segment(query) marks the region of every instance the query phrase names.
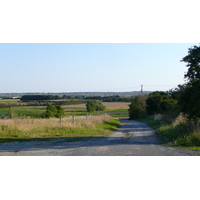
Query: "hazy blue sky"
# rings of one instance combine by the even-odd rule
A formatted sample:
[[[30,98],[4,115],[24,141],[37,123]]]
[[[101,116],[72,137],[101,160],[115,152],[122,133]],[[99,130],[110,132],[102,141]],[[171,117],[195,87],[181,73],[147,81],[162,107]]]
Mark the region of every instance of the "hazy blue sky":
[[[65,43],[61,44],[51,43],[0,43],[0,67],[1,71],[0,88],[0,93],[21,92],[64,92],[121,91],[136,91],[140,90],[140,85],[144,84],[144,90],[168,90],[180,84],[184,83],[184,74],[187,70],[186,64],[179,61],[188,53],[188,49],[194,45],[198,45],[198,43],[110,43]]]

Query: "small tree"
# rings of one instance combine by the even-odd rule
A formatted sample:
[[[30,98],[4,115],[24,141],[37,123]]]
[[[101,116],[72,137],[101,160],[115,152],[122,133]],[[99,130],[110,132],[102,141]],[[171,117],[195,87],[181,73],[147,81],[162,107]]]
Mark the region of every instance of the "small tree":
[[[94,112],[96,108],[95,103],[94,101],[87,101],[86,106],[87,112]]]
[[[45,117],[48,118],[55,117],[60,118],[64,116],[64,109],[59,105],[56,106],[56,107],[53,105],[48,103],[45,114]]]
[[[104,111],[105,110],[105,106],[103,105],[101,101],[96,101],[96,111]]]
[[[104,109],[107,107],[103,106],[102,102],[98,101],[87,101],[86,106],[87,112],[101,111],[106,110]]]
[[[64,109],[59,105],[57,105],[56,108],[57,111],[55,117],[60,118],[64,116]]]
[[[45,115],[46,118],[50,118],[55,116],[57,112],[57,108],[56,110],[55,106],[53,106],[53,105],[48,103],[47,106],[46,110]]]

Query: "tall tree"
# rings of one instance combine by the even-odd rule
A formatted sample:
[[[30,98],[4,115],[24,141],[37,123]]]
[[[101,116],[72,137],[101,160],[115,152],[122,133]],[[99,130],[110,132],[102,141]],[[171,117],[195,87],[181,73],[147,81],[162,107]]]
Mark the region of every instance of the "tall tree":
[[[195,81],[195,82],[200,80],[200,45],[199,47],[195,46],[192,47],[194,48],[189,48],[188,55],[184,57],[181,61],[187,63],[188,71],[185,75],[185,78],[191,83]]]
[[[187,68],[188,66],[188,70],[185,75],[185,79],[189,80],[188,81],[186,85],[184,86],[184,90],[180,93],[179,102],[180,107],[182,112],[189,115],[189,117],[193,119],[197,119],[200,118],[200,45],[199,47],[195,46],[191,47],[193,48],[189,48],[188,55],[184,57],[181,61],[186,63]]]

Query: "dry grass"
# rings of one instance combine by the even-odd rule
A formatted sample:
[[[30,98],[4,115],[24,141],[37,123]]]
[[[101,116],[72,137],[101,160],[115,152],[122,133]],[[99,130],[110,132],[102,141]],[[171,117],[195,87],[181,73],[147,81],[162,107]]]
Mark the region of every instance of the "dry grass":
[[[121,109],[129,109],[129,107],[130,103],[128,102],[102,102],[105,107],[106,105],[106,110],[110,110]],[[86,105],[84,104],[81,104],[77,105],[69,105],[63,106],[66,110],[71,111],[73,111],[77,109],[86,109]]]
[[[153,117],[155,121],[156,120],[161,121],[161,120],[163,116],[164,115],[159,114],[155,114]]]
[[[103,105],[106,106],[106,109],[109,110],[124,109],[129,109],[130,102],[103,102]]]
[[[182,114],[180,114],[174,121],[172,124],[174,127],[184,123],[187,121],[187,117]]]
[[[69,111],[72,111],[82,109],[86,109],[86,104],[79,104],[77,105],[66,105],[62,106],[63,108]]]
[[[83,116],[75,117],[74,121],[72,117],[66,117],[62,119],[62,123],[60,123],[60,119],[55,118],[49,119],[30,119],[32,118],[26,119],[22,119],[18,118],[14,119],[10,119],[0,120],[0,127],[4,130],[0,130],[3,131],[7,128],[7,129],[11,130],[28,131],[35,130],[42,131],[53,128],[58,128],[62,126],[62,128],[68,128],[66,129],[72,128],[89,127],[93,127],[97,125],[98,124],[102,123],[111,119],[112,118],[108,115],[104,115],[100,116],[88,116],[88,118],[85,117],[87,116]]]
[[[86,116],[79,117],[75,117],[74,121],[72,117],[66,117],[62,119],[62,123],[60,123],[60,120],[56,118],[48,119],[18,119],[20,118],[12,119],[8,119],[0,120],[0,140],[3,141],[6,139],[19,139],[46,138],[63,137],[70,138],[93,137],[98,137],[107,135],[111,133],[114,127],[114,129],[119,126],[119,121],[112,119],[112,117],[108,115],[103,115],[99,116],[88,116],[86,119]]]

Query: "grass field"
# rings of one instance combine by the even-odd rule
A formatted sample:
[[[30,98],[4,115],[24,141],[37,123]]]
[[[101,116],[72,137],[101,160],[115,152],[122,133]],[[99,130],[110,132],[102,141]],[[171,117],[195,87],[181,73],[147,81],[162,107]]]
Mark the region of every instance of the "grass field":
[[[15,103],[21,101],[18,99],[0,99],[0,103]]]
[[[17,107],[12,107],[13,114],[14,112],[17,117],[30,117],[39,118],[44,111],[45,113],[46,108],[47,107],[44,107],[40,106],[42,107],[37,106],[39,107],[29,106],[19,106]],[[9,110],[11,108],[0,108],[0,116],[5,115],[3,116],[8,116]]]
[[[18,118],[14,119],[8,119],[0,120],[0,142],[20,141],[38,139],[36,140],[41,140],[55,138],[63,138],[67,141],[72,141],[86,139],[96,137],[101,137],[106,136],[110,134],[115,130],[116,130],[120,123],[117,119],[113,119],[110,115],[102,115],[100,116],[78,117],[76,117],[74,121],[71,117],[62,118],[62,123],[60,123],[59,119],[54,118],[50,119],[22,119]]]
[[[65,111],[65,116],[62,120],[62,123],[60,123],[60,119],[56,118],[46,119],[41,119],[42,113],[46,112],[46,106],[27,106],[25,105],[21,106],[17,99],[7,99],[5,100],[1,99],[0,104],[12,104],[12,108],[6,107],[4,108],[0,107],[0,117],[4,116],[0,121],[0,142],[20,141],[35,140],[47,140],[53,138],[63,138],[67,141],[73,141],[87,139],[95,137],[102,137],[111,134],[115,130],[116,130],[120,123],[119,120],[113,118],[112,116],[118,117],[121,116],[127,116],[128,107],[129,103],[114,103],[116,102],[103,103],[106,107],[106,112],[100,112],[88,113],[85,104],[73,105],[68,105],[62,106]],[[108,113],[111,112],[115,112],[109,115],[103,113]],[[12,112],[12,118],[9,117],[11,112]],[[74,122],[72,116],[75,116],[75,120]],[[18,106],[15,106],[16,101]]]

